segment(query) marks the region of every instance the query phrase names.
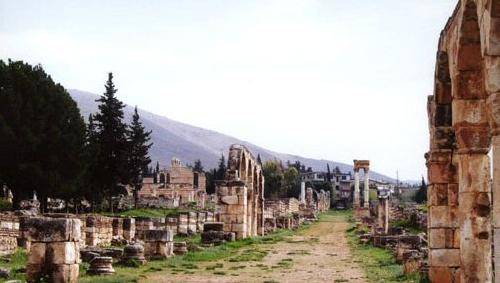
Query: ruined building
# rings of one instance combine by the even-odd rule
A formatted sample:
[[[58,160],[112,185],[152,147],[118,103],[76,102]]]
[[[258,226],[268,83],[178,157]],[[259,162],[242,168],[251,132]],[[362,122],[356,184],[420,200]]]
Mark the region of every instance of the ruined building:
[[[234,232],[237,239],[260,235],[264,235],[264,179],[261,166],[247,148],[241,145],[231,145],[228,157],[228,167],[225,175],[225,179],[216,182],[216,193],[218,197],[219,215],[219,221],[224,222],[224,230],[227,232]]]
[[[432,282],[491,282],[500,280],[500,194],[491,192],[500,190],[500,137],[500,0],[461,0],[443,30],[439,40],[436,62],[434,94],[428,98],[428,106],[430,137],[430,150],[426,155],[430,187],[428,191],[429,211],[428,235],[429,239],[429,276]],[[488,153],[492,148],[493,170],[491,170]],[[489,173],[493,172],[493,185]]]
[[[206,179],[204,173],[200,172],[196,172],[191,168],[184,166],[179,159],[173,158],[171,161],[171,168],[160,170],[155,177],[144,178],[142,187],[139,192],[139,196],[142,202],[152,202],[155,200],[163,200],[168,203],[168,206],[176,207],[180,204],[184,204],[190,202],[199,201],[203,202],[206,196]]]

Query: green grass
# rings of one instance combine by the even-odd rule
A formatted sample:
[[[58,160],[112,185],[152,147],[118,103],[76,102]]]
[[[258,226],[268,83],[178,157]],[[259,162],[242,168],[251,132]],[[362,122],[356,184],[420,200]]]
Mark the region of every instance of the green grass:
[[[112,216],[135,217],[160,217],[173,216],[177,215],[182,212],[188,212],[189,210],[184,209],[180,209],[174,208],[176,209],[149,208],[141,208],[137,209],[133,209],[114,213],[106,212],[100,213],[103,215],[108,216]]]
[[[11,274],[10,275],[9,280],[18,280],[25,281],[26,279],[26,275],[24,270],[26,265],[27,259],[27,255],[26,250],[19,248],[16,252],[9,257],[11,259],[8,261],[4,259],[6,258],[1,258],[0,261],[0,267],[7,268],[11,270]]]
[[[411,234],[416,235],[420,233],[425,232],[424,230],[420,228],[417,224],[414,224],[410,221],[403,219],[399,219],[401,220],[391,221],[390,226],[391,227],[398,227],[402,228],[406,230]]]
[[[420,282],[420,278],[419,274],[404,275],[402,265],[397,264],[391,251],[384,249],[375,247],[369,244],[364,244],[360,242],[355,228],[351,227],[347,232],[348,242],[354,257],[354,262],[360,262],[360,265],[370,282]],[[344,219],[349,219],[350,215],[339,215],[339,217],[347,217]]]
[[[215,263],[204,268],[197,265],[206,262],[224,260],[230,262],[257,261],[261,260],[268,253],[265,249],[266,245],[276,243],[284,240],[300,231],[306,229],[309,225],[305,225],[295,231],[289,230],[280,230],[274,233],[261,237],[247,238],[233,242],[230,242],[217,246],[205,248],[205,250],[189,252],[183,256],[176,256],[163,260],[149,261],[147,265],[135,268],[117,265],[113,265],[116,272],[114,275],[104,276],[90,276],[85,273],[86,267],[82,267],[80,275],[79,282],[85,283],[118,282],[136,282],[148,273],[161,271],[167,275],[184,274],[192,274],[206,270],[210,270],[216,275],[225,275],[226,272],[216,269],[225,267],[222,263]],[[200,244],[200,235],[190,237],[176,237],[175,241],[187,241],[193,244]],[[285,261],[278,266],[285,269],[291,262]]]

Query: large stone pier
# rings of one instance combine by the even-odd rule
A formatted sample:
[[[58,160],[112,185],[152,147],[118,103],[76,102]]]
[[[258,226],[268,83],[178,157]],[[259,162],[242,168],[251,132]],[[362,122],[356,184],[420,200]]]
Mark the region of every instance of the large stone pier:
[[[439,38],[435,76],[434,94],[428,98],[428,106],[430,137],[430,151],[426,154],[430,187],[428,193],[429,205],[429,277],[432,282],[500,282],[500,215],[500,181],[498,127],[500,119],[500,102],[498,98],[500,91],[500,0],[460,0]],[[488,152],[493,149],[493,170],[491,170]],[[491,182],[490,171],[493,171],[493,186]]]

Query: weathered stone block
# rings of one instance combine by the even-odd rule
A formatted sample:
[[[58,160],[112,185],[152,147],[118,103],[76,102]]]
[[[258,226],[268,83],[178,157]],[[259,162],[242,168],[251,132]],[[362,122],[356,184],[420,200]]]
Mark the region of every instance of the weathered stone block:
[[[435,229],[429,229],[429,248],[434,249],[441,249],[445,248],[446,232],[447,228],[439,228]]]
[[[45,259],[46,263],[59,264],[79,264],[79,247],[77,243],[73,242],[56,242],[54,243],[48,243],[46,246],[46,255]]]
[[[455,133],[457,140],[457,144],[459,149],[459,153],[486,153],[489,151],[490,143],[490,136],[491,138],[489,127],[487,123],[481,125],[475,126],[462,126],[455,128]]]
[[[445,206],[431,206],[429,209],[429,228],[448,228],[451,226],[449,212],[449,207]]]
[[[79,219],[59,218],[43,218],[37,217],[35,218],[30,218],[25,220],[28,228],[28,236],[30,241],[35,242],[45,242],[68,241],[79,241],[81,232],[80,231],[80,226],[81,224]]]
[[[173,241],[173,235],[172,231],[168,230],[147,230],[145,231],[144,232],[144,241],[160,241],[162,242]]]
[[[28,254],[28,262],[32,263],[33,264],[43,264],[45,260],[46,247],[46,243],[42,242],[36,242],[31,244],[30,251]]]
[[[204,225],[204,229],[202,229],[206,232],[211,231],[224,231],[224,223],[222,222],[205,222]]]
[[[459,273],[457,268],[443,267],[430,266],[429,271],[429,278],[431,282],[442,283],[458,283],[459,281]]]
[[[238,203],[238,196],[236,195],[233,195],[229,196],[224,196],[220,198],[221,202],[225,204],[232,205],[237,205]]]
[[[460,265],[460,250],[458,249],[430,249],[429,252],[429,265],[437,267],[437,266],[444,267],[459,267]]]
[[[434,184],[430,190],[430,202],[429,200],[430,205],[435,206],[444,206],[448,205],[448,185],[446,184]]]

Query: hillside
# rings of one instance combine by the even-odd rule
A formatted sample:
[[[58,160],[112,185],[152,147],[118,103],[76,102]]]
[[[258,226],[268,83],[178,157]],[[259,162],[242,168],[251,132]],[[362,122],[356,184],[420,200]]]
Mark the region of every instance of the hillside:
[[[329,163],[331,168],[339,167],[343,171],[352,171],[352,166],[347,164],[332,161],[307,158],[299,156],[274,152],[242,140],[213,131],[182,123],[148,112],[140,109],[139,113],[146,128],[153,131],[152,136],[153,146],[150,153],[154,162],[159,161],[161,165],[166,166],[168,165],[172,157],[177,157],[184,163],[192,163],[199,158],[206,169],[216,167],[222,151],[227,157],[227,152],[231,144],[244,144],[255,155],[260,154],[263,160],[267,160],[276,158],[285,162],[289,160],[292,162],[297,160],[306,165],[311,167],[315,170],[326,170],[326,164]],[[99,95],[70,88],[69,92],[73,98],[78,104],[82,115],[86,118],[89,114],[97,112],[97,104],[95,101]],[[133,112],[133,107],[127,105],[124,111],[126,120],[130,122]],[[375,172],[371,172],[371,177],[375,179],[395,181],[391,178]]]

